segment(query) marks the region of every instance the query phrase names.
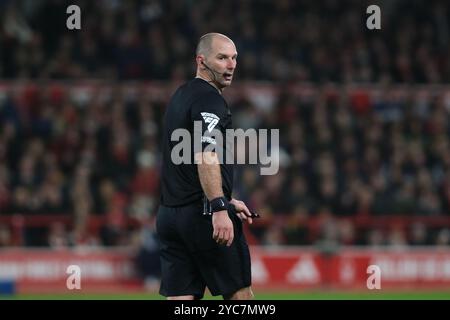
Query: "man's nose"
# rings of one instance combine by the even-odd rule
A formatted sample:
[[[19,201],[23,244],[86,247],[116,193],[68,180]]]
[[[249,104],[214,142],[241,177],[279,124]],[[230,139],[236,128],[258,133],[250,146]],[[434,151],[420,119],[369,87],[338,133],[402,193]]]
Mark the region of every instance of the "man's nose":
[[[232,59],[230,59],[229,61],[228,59],[227,67],[226,65],[227,69],[233,70],[234,68],[235,70],[236,65],[236,61]]]

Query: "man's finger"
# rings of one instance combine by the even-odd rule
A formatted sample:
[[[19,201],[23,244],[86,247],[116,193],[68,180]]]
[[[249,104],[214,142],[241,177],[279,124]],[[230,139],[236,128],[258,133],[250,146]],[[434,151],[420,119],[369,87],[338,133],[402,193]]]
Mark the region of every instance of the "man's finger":
[[[214,228],[213,235],[213,239],[217,241],[219,234],[219,232],[217,228]]]
[[[234,236],[235,235],[231,234],[227,243],[228,248],[230,245],[231,247],[232,241],[233,243]]]
[[[252,215],[250,211],[244,203],[243,208],[243,210],[247,216],[251,217]]]
[[[237,210],[237,211],[242,212],[243,212],[248,216],[252,216],[251,212],[250,211],[243,201],[238,201],[237,204],[239,205],[235,206]]]
[[[223,242],[224,242],[225,233],[224,229],[222,229],[219,231],[218,238],[217,242],[220,244]]]
[[[228,242],[231,236],[231,235],[229,231],[225,231],[224,237],[223,240],[223,244],[225,244],[225,246]]]
[[[230,237],[229,233],[225,231],[224,234],[224,235],[220,242],[221,245],[227,245],[228,241]]]
[[[238,217],[242,220],[247,220],[247,216],[244,214],[239,212],[238,214],[237,212]]]
[[[227,234],[227,230],[226,229],[222,229],[221,235],[220,239],[222,243],[226,242],[228,238]]]
[[[238,215],[241,220],[245,220],[250,224],[252,224],[253,220],[251,217],[246,217],[248,216],[243,213],[238,213]]]

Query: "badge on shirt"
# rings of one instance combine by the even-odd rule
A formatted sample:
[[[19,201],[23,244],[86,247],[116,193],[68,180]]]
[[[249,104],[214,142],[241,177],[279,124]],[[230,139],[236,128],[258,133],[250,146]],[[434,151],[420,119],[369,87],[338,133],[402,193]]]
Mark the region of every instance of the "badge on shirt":
[[[212,113],[205,112],[201,112],[201,114],[206,124],[207,122],[208,126],[208,131],[211,132],[218,123],[220,120],[220,118],[216,115]]]

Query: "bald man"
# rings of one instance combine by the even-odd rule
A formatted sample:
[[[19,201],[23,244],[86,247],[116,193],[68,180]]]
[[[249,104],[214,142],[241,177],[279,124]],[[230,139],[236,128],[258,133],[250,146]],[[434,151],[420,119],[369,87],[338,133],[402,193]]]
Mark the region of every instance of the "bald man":
[[[225,130],[232,128],[231,112],[221,92],[231,84],[236,66],[237,51],[233,41],[224,35],[217,33],[208,33],[200,38],[196,52],[197,73],[195,78],[180,87],[171,98],[164,117],[163,145],[163,160],[161,194],[161,204],[158,210],[156,226],[160,244],[162,274],[160,294],[174,300],[202,299],[207,286],[212,295],[221,295],[225,299],[253,299],[251,287],[251,265],[249,249],[242,228],[243,220],[252,223],[252,214],[243,202],[232,198],[233,176],[233,164],[220,161],[219,152],[226,153],[226,141],[220,143],[213,134],[220,134],[226,140]],[[172,139],[174,132],[179,129],[188,132],[192,140],[193,151],[187,156],[191,161],[180,162],[174,158],[173,151],[178,142]]]

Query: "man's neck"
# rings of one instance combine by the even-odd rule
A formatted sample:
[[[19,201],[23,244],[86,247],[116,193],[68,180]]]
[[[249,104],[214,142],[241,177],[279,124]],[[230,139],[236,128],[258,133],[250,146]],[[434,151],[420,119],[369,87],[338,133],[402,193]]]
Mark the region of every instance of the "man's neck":
[[[201,76],[202,75],[197,74],[196,77],[197,78],[204,80],[206,82],[212,86],[217,90],[218,90],[219,93],[222,94],[222,90],[216,85],[214,81],[210,80],[208,80],[208,79]]]

